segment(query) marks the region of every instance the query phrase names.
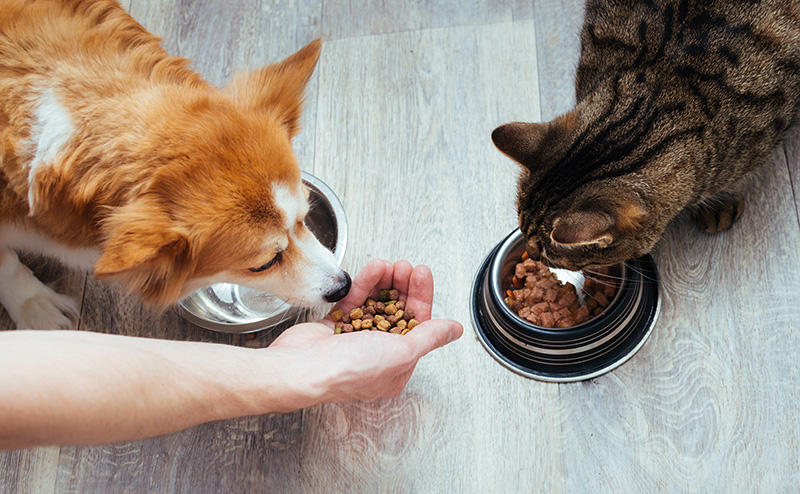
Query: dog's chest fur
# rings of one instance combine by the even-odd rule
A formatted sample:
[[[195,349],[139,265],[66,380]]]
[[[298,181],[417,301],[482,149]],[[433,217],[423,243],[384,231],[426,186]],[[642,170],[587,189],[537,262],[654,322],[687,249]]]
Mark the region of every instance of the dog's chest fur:
[[[151,170],[130,168],[142,152],[143,135],[158,121],[148,112],[154,99],[173,103],[177,98],[172,93],[188,92],[186,88],[204,90],[206,85],[199,76],[187,69],[185,60],[168,56],[160,46],[157,38],[149,34],[112,1],[100,0],[40,1],[0,0],[0,187],[0,225],[23,225],[71,249],[97,248],[103,237],[98,228],[107,207],[122,204]],[[162,104],[163,114],[170,114],[171,109]],[[8,237],[0,231],[0,245]]]

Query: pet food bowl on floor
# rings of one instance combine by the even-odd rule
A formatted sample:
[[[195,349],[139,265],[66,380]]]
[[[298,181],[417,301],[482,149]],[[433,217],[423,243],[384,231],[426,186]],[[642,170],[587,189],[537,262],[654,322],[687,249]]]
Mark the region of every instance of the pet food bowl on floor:
[[[217,283],[198,291],[179,302],[179,311],[182,317],[195,325],[212,330],[230,333],[248,333],[270,328],[286,322],[292,323],[297,322],[304,314],[309,313],[310,309],[291,305],[273,295],[234,284],[224,283]],[[303,183],[310,191],[310,209],[305,221],[306,226],[320,241],[326,247],[333,252],[337,263],[341,264],[345,252],[347,237],[347,224],[344,209],[341,202],[332,190],[323,182],[309,173],[302,172]]]
[[[537,326],[519,316],[506,304],[504,295],[525,247],[524,237],[519,230],[515,230],[494,248],[480,267],[474,282],[471,300],[472,322],[481,342],[489,353],[500,363],[518,374],[543,381],[562,382],[578,381],[593,378],[612,370],[626,361],[641,348],[650,334],[660,310],[658,276],[654,262],[649,255],[623,263],[614,269],[621,279],[616,294],[608,306],[601,314],[582,324],[564,329],[553,329]],[[554,270],[558,278],[563,278],[562,270]],[[565,273],[580,277],[580,273]]]

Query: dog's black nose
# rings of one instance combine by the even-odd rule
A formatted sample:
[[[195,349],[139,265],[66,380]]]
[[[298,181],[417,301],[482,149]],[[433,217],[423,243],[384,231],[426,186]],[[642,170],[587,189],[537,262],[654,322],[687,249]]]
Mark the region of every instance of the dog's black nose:
[[[323,295],[324,300],[330,303],[336,302],[344,298],[348,294],[352,284],[351,278],[347,272],[344,272],[344,284],[338,289],[333,292]]]

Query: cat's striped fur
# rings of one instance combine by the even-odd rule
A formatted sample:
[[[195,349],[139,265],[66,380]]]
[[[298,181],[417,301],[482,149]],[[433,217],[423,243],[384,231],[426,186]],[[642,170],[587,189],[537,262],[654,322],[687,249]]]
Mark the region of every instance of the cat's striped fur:
[[[800,3],[796,0],[588,0],[581,38],[582,50],[576,77],[576,108],[551,122],[540,124],[511,123],[497,128],[491,137],[500,150],[523,165],[518,197],[519,223],[533,254],[543,253],[552,262],[572,269],[617,262],[646,253],[655,245],[669,222],[685,208],[692,208],[701,226],[711,233],[728,228],[742,211],[742,178],[765,161],[786,129],[794,122],[800,103]]]

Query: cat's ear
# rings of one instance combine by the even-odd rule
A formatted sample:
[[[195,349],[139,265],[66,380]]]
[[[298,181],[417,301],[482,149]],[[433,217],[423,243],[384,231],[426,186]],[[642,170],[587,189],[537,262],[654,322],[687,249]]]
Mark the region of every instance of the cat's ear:
[[[632,200],[612,205],[609,211],[581,210],[569,213],[555,220],[551,234],[551,240],[558,244],[575,247],[592,245],[602,248],[606,248],[621,235],[632,231],[640,227],[647,217],[647,209]]]
[[[536,165],[542,157],[543,151],[553,146],[561,139],[573,131],[578,125],[578,114],[573,110],[547,123],[531,123],[513,122],[499,126],[492,133],[492,141],[499,150],[512,159],[529,168]]]

